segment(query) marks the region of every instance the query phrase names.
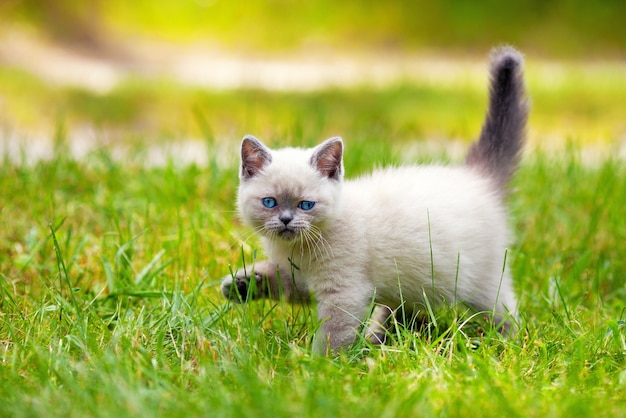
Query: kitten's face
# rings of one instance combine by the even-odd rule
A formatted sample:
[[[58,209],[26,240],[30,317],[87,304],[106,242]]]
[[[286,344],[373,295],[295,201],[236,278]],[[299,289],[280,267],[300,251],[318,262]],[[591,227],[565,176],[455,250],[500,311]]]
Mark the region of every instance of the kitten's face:
[[[307,240],[319,238],[326,221],[333,217],[339,200],[342,175],[342,143],[340,138],[332,138],[315,148],[310,150],[288,148],[274,151],[270,150],[254,137],[246,136],[242,144],[242,161],[238,202],[239,211],[244,221],[267,238],[287,240]]]

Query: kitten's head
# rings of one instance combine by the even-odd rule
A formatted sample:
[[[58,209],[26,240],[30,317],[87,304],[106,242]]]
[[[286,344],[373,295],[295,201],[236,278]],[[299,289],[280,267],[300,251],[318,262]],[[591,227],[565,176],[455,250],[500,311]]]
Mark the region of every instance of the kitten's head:
[[[313,149],[286,148],[278,150],[270,150],[253,136],[245,136],[241,148],[241,164],[238,203],[239,212],[244,221],[257,230],[265,237],[271,239],[277,238],[289,241],[319,237],[326,222],[334,216],[339,201],[343,171],[342,157],[343,149],[342,139],[335,137],[327,140]]]

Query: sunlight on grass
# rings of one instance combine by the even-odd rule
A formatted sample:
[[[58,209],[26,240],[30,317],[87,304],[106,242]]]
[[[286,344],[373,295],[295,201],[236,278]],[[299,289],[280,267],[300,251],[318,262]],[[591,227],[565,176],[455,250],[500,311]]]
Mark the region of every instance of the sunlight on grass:
[[[251,57],[297,51],[315,62],[313,52],[340,49],[374,52],[375,59],[438,51],[449,63],[427,62],[420,76],[294,91],[255,88],[211,89],[180,75],[126,71],[106,88],[85,88],[89,84],[47,82],[7,63],[0,70],[0,417],[184,417],[370,417],[439,416],[522,417],[623,416],[626,409],[626,167],[624,163],[626,83],[624,64],[596,59],[623,56],[623,2],[492,2],[482,8],[473,3],[395,2],[361,3],[192,0],[173,3],[139,0],[131,5],[118,0],[92,2],[25,0],[0,3],[1,36],[15,29],[87,55],[126,62],[121,44],[140,48],[143,42],[172,42],[169,47],[196,45]],[[239,144],[242,135],[252,132],[272,146],[311,146],[332,135],[344,136],[346,177],[355,177],[378,165],[459,161],[482,124],[487,100],[486,64],[470,62],[503,41],[527,52],[527,78],[531,107],[528,147],[509,200],[514,243],[507,253],[521,309],[520,331],[507,340],[482,317],[455,305],[428,312],[430,322],[409,327],[393,321],[387,345],[372,346],[362,335],[352,347],[330,358],[311,354],[311,342],[318,323],[314,307],[267,301],[233,305],[221,296],[218,283],[233,269],[263,257],[260,242],[238,219],[235,208]],[[9,44],[1,45],[5,64],[20,51]]]
[[[333,360],[314,356],[309,351],[316,320],[313,308],[264,301],[233,306],[223,300],[216,285],[229,267],[241,263],[241,240],[247,233],[235,218],[233,197],[237,183],[236,162],[227,168],[187,166],[148,167],[132,160],[117,163],[104,148],[79,161],[67,156],[61,141],[54,159],[28,166],[5,160],[1,167],[3,181],[2,227],[0,231],[0,366],[1,415],[15,416],[110,416],[127,414],[177,416],[181,413],[235,416],[336,416],[463,415],[500,416],[503,411],[522,416],[616,415],[623,409],[624,369],[626,365],[623,246],[626,229],[623,213],[626,185],[624,164],[610,159],[595,167],[583,166],[575,148],[557,159],[540,154],[529,157],[515,180],[516,192],[510,197],[517,240],[512,252],[512,270],[520,296],[523,329],[509,341],[475,323],[458,321],[454,312],[435,312],[437,324],[418,331],[397,327],[388,346],[372,347],[362,341]],[[353,144],[345,164],[354,172],[366,171],[376,161],[392,162],[400,157],[370,141]],[[249,264],[259,243],[251,238],[243,251]]]
[[[72,141],[81,140],[142,142],[142,138],[150,137],[150,143],[189,138],[204,138],[223,141],[239,140],[243,134],[252,132],[274,144],[296,143],[308,146],[328,136],[340,134],[350,141],[361,141],[370,138],[403,142],[428,139],[460,140],[467,143],[478,133],[486,104],[486,78],[477,84],[465,83],[446,86],[401,82],[386,88],[358,87],[295,93],[256,90],[210,91],[166,81],[129,80],[109,93],[99,94],[74,88],[54,87],[43,83],[18,70],[0,70],[0,88],[7,102],[12,103],[0,117],[4,130],[19,138],[40,137],[53,130],[61,120]],[[562,147],[566,140],[587,144],[607,144],[623,141],[626,130],[623,114],[626,101],[626,74],[620,66],[579,67],[575,65],[530,65],[528,71],[529,94],[531,98],[530,141],[535,144]]]

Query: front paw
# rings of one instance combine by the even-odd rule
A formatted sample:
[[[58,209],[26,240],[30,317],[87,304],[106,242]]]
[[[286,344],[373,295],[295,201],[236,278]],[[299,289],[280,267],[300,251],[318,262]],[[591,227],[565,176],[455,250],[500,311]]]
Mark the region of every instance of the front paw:
[[[261,274],[256,273],[247,275],[245,271],[241,270],[236,273],[234,278],[230,275],[224,278],[221,284],[221,290],[224,297],[234,302],[241,303],[260,297],[262,280]]]

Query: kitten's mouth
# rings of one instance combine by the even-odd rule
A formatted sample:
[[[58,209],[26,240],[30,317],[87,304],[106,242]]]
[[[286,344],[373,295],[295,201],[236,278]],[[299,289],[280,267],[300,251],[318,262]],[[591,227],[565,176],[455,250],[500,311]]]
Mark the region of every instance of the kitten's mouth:
[[[297,231],[293,229],[286,227],[285,228],[279,231],[278,232],[279,237],[285,240],[291,240],[297,237]]]

